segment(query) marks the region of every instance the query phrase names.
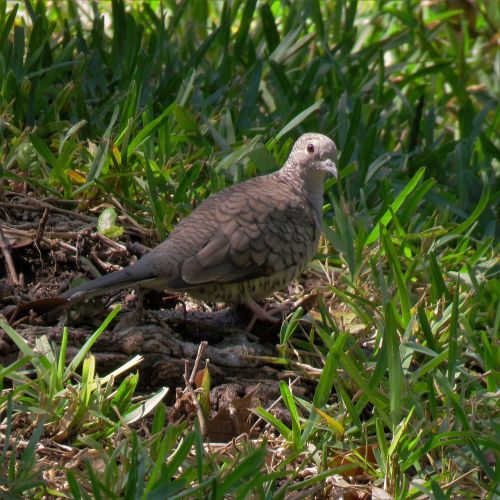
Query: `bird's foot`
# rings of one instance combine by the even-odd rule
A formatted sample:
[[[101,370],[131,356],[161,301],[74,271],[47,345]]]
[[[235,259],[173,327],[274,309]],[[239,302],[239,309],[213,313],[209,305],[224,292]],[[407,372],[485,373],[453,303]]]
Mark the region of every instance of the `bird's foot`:
[[[288,312],[290,308],[290,304],[286,302],[279,304],[272,304],[266,309],[260,305],[252,299],[250,299],[244,304],[252,311],[253,315],[249,323],[245,329],[248,333],[252,330],[257,320],[265,321],[273,323],[278,323],[281,319],[281,314],[284,312]]]

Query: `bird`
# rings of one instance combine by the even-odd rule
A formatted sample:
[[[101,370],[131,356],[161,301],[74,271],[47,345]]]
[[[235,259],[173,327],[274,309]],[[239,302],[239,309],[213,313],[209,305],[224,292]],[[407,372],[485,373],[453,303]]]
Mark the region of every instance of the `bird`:
[[[328,136],[318,133],[306,133],[297,138],[283,167],[270,174],[255,177],[222,190],[210,196],[176,225],[166,239],[132,265],[69,289],[58,296],[70,303],[112,291],[139,285],[149,288],[156,288],[175,293],[186,293],[196,299],[235,305],[245,304],[258,320],[277,321],[275,317],[256,302],[283,288],[298,276],[315,255],[321,232],[324,183],[327,176],[338,178],[336,145]]]

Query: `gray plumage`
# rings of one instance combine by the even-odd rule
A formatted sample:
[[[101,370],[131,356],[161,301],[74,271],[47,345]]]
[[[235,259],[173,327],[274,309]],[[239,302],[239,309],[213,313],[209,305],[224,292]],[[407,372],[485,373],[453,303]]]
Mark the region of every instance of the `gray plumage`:
[[[327,174],[337,176],[336,161],[337,153],[335,144],[326,136],[314,133],[303,134],[295,143],[288,159],[279,171],[252,179],[225,189],[211,196],[176,226],[167,239],[133,265],[70,289],[59,296],[71,301],[138,284],[153,288],[160,288],[174,292],[188,292],[191,296],[207,300],[249,304],[253,310],[254,299],[264,298],[274,291],[283,288],[299,274],[313,257],[317,247],[322,225],[323,182]]]

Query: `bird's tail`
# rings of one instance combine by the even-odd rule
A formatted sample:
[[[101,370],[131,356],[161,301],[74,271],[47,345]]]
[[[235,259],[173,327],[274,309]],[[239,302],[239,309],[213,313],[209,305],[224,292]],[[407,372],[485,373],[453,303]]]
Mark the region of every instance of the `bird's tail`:
[[[66,299],[71,302],[107,293],[111,291],[122,289],[139,284],[152,284],[159,277],[151,271],[145,271],[144,267],[139,264],[126,267],[122,270],[111,273],[69,289],[58,296],[58,297]]]

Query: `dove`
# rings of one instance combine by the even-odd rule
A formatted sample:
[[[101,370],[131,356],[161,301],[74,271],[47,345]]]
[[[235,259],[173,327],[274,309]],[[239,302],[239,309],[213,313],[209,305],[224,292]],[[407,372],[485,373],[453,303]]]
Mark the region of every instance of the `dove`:
[[[136,285],[179,293],[186,293],[195,299],[232,304],[245,304],[259,320],[278,321],[256,302],[285,287],[307,266],[315,254],[321,233],[324,181],[327,176],[338,177],[336,144],[328,137],[318,133],[306,133],[298,138],[282,168],[272,173],[256,177],[224,189],[210,196],[191,213],[177,224],[167,238],[132,265],[67,290],[58,296],[71,302]]]

